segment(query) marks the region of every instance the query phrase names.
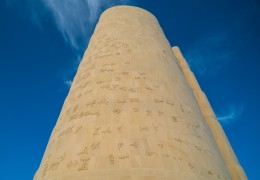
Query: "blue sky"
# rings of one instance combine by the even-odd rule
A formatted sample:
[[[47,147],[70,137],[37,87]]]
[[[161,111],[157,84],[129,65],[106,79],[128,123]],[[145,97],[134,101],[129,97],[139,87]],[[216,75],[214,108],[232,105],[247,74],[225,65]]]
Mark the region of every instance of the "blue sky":
[[[259,169],[260,135],[259,107],[260,95],[260,0],[185,0],[181,1],[169,0],[154,1],[142,0],[66,0],[60,1],[56,0],[0,0],[0,7],[0,141],[0,179],[6,180],[13,179],[31,179],[39,165],[49,138],[69,89],[70,82],[75,74],[78,65],[101,12],[107,8],[115,5],[126,4],[142,7],[153,13],[158,19],[171,45],[178,45],[189,63],[220,121],[237,155],[249,178],[253,180],[260,179]]]

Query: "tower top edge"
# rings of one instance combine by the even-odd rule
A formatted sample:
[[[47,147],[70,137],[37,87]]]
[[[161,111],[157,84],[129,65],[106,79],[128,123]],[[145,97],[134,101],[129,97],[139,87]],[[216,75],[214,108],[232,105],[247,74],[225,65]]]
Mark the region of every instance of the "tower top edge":
[[[102,12],[101,16],[106,16],[106,14],[122,11],[126,13],[127,12],[140,12],[151,16],[155,18],[156,19],[157,19],[154,14],[153,14],[147,10],[140,7],[127,5],[116,5],[118,6],[114,6],[107,9]]]
[[[171,47],[173,48],[171,49],[176,50],[180,51],[180,47],[176,45],[176,46]]]

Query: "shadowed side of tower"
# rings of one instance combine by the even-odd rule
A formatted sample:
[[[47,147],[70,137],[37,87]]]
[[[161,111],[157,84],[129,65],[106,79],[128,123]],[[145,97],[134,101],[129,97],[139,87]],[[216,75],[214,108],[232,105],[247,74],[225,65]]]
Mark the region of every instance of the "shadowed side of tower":
[[[188,64],[182,54],[180,50],[177,46],[176,46],[172,48],[172,49],[176,57],[179,62],[181,68],[195,96],[201,111],[206,121],[214,136],[219,149],[225,162],[230,174],[231,174],[232,179],[239,180],[243,180],[248,179],[236,156],[227,138],[223,129],[218,121],[212,108],[205,94],[201,89],[193,73],[190,69]]]
[[[117,6],[109,9],[102,14],[74,79],[69,93],[64,103],[58,120],[54,128],[40,166],[34,178],[35,180],[54,179],[128,179],[209,179],[231,179],[230,175],[216,143],[213,135],[206,122],[194,95],[165,36],[156,19],[152,14],[140,8],[125,6]]]

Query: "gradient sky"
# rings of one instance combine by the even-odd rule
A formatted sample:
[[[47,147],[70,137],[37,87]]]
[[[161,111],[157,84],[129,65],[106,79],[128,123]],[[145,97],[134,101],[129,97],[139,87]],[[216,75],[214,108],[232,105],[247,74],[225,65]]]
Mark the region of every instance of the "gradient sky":
[[[0,0],[0,7],[0,134],[0,180],[31,180],[40,163],[50,135],[58,116],[81,58],[101,12],[111,6],[125,4],[139,6],[153,13],[158,19],[171,45],[178,45],[189,63],[221,123],[239,160],[250,180],[260,180],[260,155],[260,120],[259,116],[260,84],[260,0],[184,0],[180,1],[170,0],[151,1],[145,0],[39,0]]]

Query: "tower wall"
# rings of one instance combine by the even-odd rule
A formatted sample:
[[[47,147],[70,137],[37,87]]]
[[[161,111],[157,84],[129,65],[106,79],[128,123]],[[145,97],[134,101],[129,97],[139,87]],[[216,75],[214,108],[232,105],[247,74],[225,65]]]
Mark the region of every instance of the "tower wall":
[[[101,16],[80,65],[51,136],[40,166],[35,176],[34,180],[55,179],[146,179],[206,179],[231,179],[228,171],[211,131],[205,121],[192,90],[189,85],[169,44],[159,24],[154,16],[148,12],[140,8],[125,6],[118,6],[106,10]]]

